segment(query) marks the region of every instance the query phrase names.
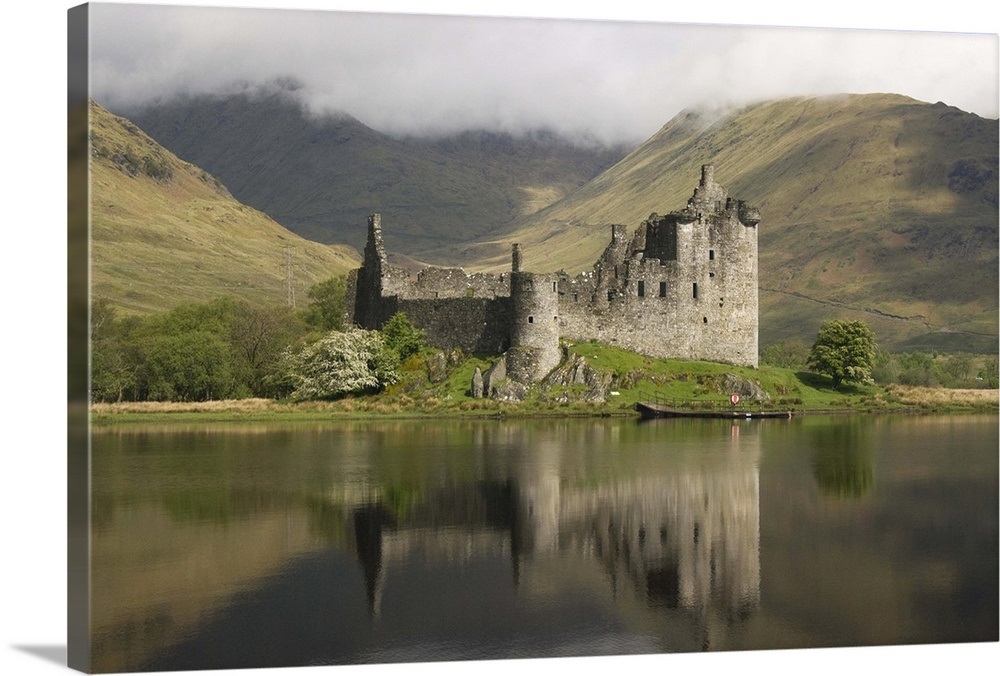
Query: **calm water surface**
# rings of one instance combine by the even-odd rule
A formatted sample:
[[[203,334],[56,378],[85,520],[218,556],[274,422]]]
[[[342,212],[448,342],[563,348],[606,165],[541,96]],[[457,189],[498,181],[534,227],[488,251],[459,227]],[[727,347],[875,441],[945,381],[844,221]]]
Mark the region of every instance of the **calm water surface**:
[[[453,421],[97,428],[93,438],[92,655],[96,671],[166,670],[688,651],[987,641],[998,639],[998,418],[986,417],[806,417],[785,421]]]

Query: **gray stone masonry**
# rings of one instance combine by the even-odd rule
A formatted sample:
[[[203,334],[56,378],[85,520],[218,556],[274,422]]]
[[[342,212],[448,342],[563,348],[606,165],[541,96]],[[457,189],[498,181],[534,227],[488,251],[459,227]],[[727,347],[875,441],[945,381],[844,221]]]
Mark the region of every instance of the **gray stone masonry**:
[[[698,359],[753,366],[758,364],[758,270],[757,227],[760,221],[759,209],[732,197],[715,181],[714,166],[705,164],[692,197],[682,209],[664,215],[652,214],[630,235],[624,225],[612,225],[611,241],[592,269],[573,277],[561,272],[544,274],[522,271],[520,245],[512,246],[511,273],[467,275],[461,268],[427,267],[416,274],[389,264],[383,247],[380,215],[370,215],[364,262],[348,279],[350,320],[364,328],[379,328],[396,312],[405,312],[413,324],[427,332],[428,343],[444,349],[458,348],[471,354],[504,354],[503,374],[483,373],[483,395],[489,396],[491,380],[508,379],[523,383],[539,382],[560,363],[559,339],[597,340],[653,357]]]

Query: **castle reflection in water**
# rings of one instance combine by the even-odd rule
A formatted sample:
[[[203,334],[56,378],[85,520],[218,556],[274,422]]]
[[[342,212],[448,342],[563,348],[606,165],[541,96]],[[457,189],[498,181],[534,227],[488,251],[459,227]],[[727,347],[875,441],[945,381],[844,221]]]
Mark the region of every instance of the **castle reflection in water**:
[[[346,508],[350,542],[364,573],[370,612],[377,617],[381,613],[383,591],[395,567],[416,559],[427,565],[456,564],[501,555],[509,559],[514,586],[532,566],[550,557],[598,561],[615,596],[631,591],[648,608],[682,609],[703,617],[711,615],[728,624],[748,618],[760,603],[759,436],[747,435],[741,441],[738,426],[732,427],[733,453],[700,457],[687,452],[677,464],[665,463],[660,472],[594,482],[592,477],[572,478],[572,470],[559,461],[565,446],[547,439],[522,444],[515,437],[506,441],[531,456],[530,462],[511,461],[506,479],[444,484],[426,490],[399,509],[394,497],[354,490],[356,500]]]
[[[94,531],[93,666],[98,671],[307,664],[725,649],[727,630],[755,615],[760,603],[760,436],[758,427],[645,423],[546,421],[534,423],[480,422],[430,425],[400,423],[277,430],[272,433],[112,431],[100,436],[94,493],[99,519]],[[474,652],[441,653],[434,647],[446,641]],[[308,625],[281,619],[310,616]],[[261,631],[275,638],[261,644]]]

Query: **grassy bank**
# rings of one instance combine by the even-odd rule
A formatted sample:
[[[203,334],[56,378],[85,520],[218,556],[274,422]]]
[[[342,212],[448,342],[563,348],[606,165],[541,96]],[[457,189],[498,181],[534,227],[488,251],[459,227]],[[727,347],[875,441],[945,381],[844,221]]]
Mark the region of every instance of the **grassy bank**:
[[[144,422],[289,421],[389,417],[400,418],[434,416],[467,417],[634,416],[636,401],[671,400],[688,407],[707,407],[726,403],[733,380],[756,385],[767,397],[754,407],[797,412],[934,412],[961,413],[998,411],[998,391],[891,386],[887,387],[851,385],[835,390],[827,376],[775,367],[748,368],[709,362],[654,359],[598,343],[580,343],[567,348],[573,360],[583,359],[593,377],[606,383],[605,401],[588,400],[592,390],[587,384],[541,384],[530,387],[523,402],[501,402],[471,397],[470,386],[476,367],[484,371],[493,363],[490,358],[457,354],[443,355],[430,349],[402,364],[401,380],[380,393],[342,398],[337,400],[300,402],[259,399],[201,402],[143,402],[93,405],[91,418],[95,423]]]

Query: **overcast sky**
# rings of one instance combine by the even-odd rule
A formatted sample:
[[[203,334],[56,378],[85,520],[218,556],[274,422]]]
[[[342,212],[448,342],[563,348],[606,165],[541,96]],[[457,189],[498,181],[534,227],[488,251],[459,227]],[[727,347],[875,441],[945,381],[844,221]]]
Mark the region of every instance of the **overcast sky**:
[[[540,126],[607,140],[642,141],[686,106],[726,106],[785,96],[839,93],[896,92],[929,102],[942,101],[985,117],[998,117],[997,36],[991,35],[894,31],[749,27],[607,21],[458,17],[284,10],[91,4],[92,93],[98,101],[114,109],[176,93],[223,93],[244,87],[254,88],[284,77],[301,84],[298,93],[313,111],[345,111],[378,130],[391,133],[436,132],[475,127],[511,130]]]

